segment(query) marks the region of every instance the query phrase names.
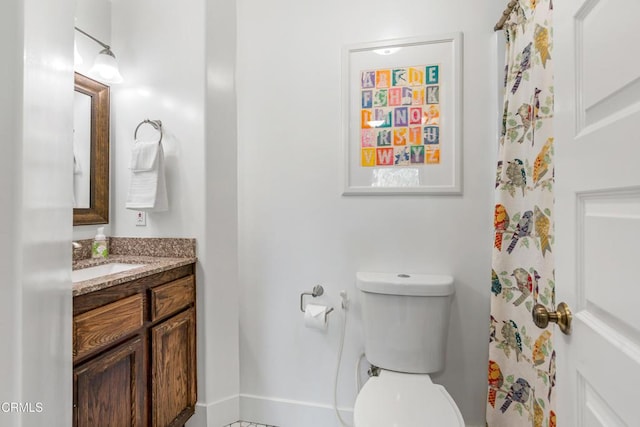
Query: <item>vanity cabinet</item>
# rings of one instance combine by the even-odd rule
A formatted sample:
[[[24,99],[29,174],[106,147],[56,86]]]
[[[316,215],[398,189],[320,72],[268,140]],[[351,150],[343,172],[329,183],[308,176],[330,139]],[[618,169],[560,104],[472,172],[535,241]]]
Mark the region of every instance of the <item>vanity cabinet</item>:
[[[194,265],[192,264],[74,297],[73,340],[74,374],[74,427],[122,426],[143,427],[182,426],[194,412],[196,400],[196,334]]]
[[[151,426],[158,427],[171,425],[172,421],[187,418],[191,415],[196,401],[195,354],[196,350],[195,333],[195,310],[192,306],[195,299],[195,290],[191,276],[150,289],[151,301],[151,317],[153,321],[166,318],[151,328],[151,375],[154,380],[151,386],[152,406],[152,415]],[[191,307],[184,311],[178,312],[182,307]]]
[[[74,402],[75,420],[74,425],[81,427],[112,426],[144,426],[144,404],[145,380],[143,337],[138,336],[79,366],[74,368]]]
[[[195,336],[193,332],[195,328],[195,313],[193,309],[189,309],[167,320],[152,328],[151,337],[152,359],[151,364],[154,381],[151,387],[152,391],[152,427],[161,427],[170,425],[174,419],[181,419],[184,412],[192,411],[196,400],[195,361],[193,357],[195,353]]]

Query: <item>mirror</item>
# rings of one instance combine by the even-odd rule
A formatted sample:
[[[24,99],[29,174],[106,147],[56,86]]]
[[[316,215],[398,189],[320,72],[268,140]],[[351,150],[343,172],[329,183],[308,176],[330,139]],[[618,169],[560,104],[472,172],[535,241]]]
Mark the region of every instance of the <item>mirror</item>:
[[[109,209],[109,133],[110,111],[109,87],[78,73],[75,73],[74,124],[74,139],[73,143],[74,159],[74,184],[73,192],[74,196],[73,225],[104,224],[108,223]]]

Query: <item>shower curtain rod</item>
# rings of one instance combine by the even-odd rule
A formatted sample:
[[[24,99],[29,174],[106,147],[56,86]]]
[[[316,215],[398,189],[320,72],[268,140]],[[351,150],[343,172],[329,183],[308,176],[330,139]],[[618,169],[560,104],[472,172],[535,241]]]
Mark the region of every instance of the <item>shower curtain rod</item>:
[[[511,0],[507,5],[501,17],[494,27],[494,31],[502,30],[505,23],[511,13],[517,4],[517,0]]]

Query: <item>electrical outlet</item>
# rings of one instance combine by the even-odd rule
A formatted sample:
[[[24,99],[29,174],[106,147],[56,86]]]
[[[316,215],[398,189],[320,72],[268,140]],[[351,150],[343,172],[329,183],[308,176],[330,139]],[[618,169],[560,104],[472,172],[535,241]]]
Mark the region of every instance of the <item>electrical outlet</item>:
[[[135,225],[138,226],[146,226],[146,212],[141,211],[137,211],[136,216]]]

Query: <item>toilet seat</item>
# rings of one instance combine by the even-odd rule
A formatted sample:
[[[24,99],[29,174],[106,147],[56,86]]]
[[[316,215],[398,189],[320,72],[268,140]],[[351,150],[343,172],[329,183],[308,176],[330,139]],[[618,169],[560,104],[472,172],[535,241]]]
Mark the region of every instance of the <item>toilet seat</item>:
[[[370,378],[361,390],[357,397],[354,409],[354,427],[413,427],[417,426],[426,427],[465,427],[464,421],[457,406],[444,387],[433,383],[427,374],[412,374],[381,370],[379,376]]]

